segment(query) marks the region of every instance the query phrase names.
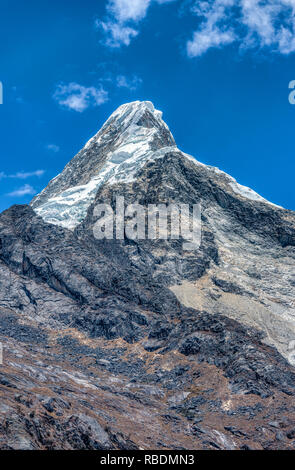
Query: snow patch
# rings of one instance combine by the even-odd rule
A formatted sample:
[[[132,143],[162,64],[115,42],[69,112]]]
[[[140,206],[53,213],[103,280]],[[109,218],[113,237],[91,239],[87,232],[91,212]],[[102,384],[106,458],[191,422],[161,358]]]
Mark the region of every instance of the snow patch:
[[[156,151],[152,151],[148,150],[140,155],[138,147],[130,157],[117,164],[112,161],[107,162],[103,170],[87,184],[70,188],[57,196],[50,199],[41,206],[35,209],[36,213],[43,218],[46,222],[61,226],[68,229],[73,230],[85,219],[88,209],[93,202],[100,187],[107,183],[110,185],[121,183],[131,183],[136,180],[136,176],[138,172],[145,164],[147,160],[155,160],[164,156],[169,151],[171,151],[171,147],[166,147]]]

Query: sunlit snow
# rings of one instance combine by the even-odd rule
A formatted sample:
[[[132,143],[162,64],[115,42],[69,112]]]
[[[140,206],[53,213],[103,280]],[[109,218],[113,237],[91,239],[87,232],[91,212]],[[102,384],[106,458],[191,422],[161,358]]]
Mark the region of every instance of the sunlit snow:
[[[85,219],[89,207],[94,200],[98,190],[104,184],[112,185],[118,183],[129,183],[135,180],[139,170],[148,162],[162,157],[172,150],[180,152],[176,145],[167,125],[162,119],[162,112],[155,109],[152,103],[147,101],[143,102],[138,101],[120,106],[110,117],[99,132],[85,146],[83,151],[94,145],[106,144],[114,138],[110,133],[111,124],[115,122],[120,131],[116,138],[115,147],[107,155],[106,162],[100,173],[91,178],[88,184],[72,187],[51,198],[45,203],[34,210],[47,222],[62,226],[72,230]],[[215,167],[207,166],[188,155],[181,152],[181,154],[195,163],[211,170],[216,174],[225,177],[232,190],[241,196],[252,200],[272,204],[251,189],[237,183],[235,179]],[[154,150],[150,146],[163,128],[171,137],[171,145]],[[147,110],[153,115],[156,124],[150,127],[145,127],[137,124]],[[62,177],[62,174],[55,178]]]

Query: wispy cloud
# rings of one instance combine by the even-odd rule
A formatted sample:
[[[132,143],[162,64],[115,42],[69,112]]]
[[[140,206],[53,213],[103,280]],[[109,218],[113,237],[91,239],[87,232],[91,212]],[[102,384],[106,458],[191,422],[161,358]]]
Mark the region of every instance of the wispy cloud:
[[[295,51],[295,0],[203,0],[195,3],[191,11],[200,19],[200,27],[193,34],[192,39],[187,42],[187,52],[189,57],[198,57],[205,53],[211,48],[218,48],[236,42],[242,49],[259,48],[267,48],[273,52],[284,54],[288,54]]]
[[[116,48],[120,47],[123,45],[128,46],[133,38],[138,35],[138,31],[126,25],[109,20],[105,22],[100,21],[96,19],[96,24],[97,28],[102,30],[105,36],[105,45]]]
[[[108,15],[107,19],[104,21],[97,20],[96,23],[97,28],[101,30],[104,34],[105,38],[104,44],[110,47],[118,48],[123,45],[128,46],[133,38],[134,38],[139,34],[138,27],[138,23],[146,17],[149,6],[153,3],[163,4],[172,2],[176,0],[108,0],[106,8]]]
[[[35,170],[37,171],[28,172],[20,171],[13,174],[7,174],[4,172],[0,172],[0,179],[8,178],[25,180],[31,177],[40,177],[44,175],[45,171],[46,170]]]
[[[15,173],[16,174],[9,175],[9,178],[25,179],[36,176],[39,177],[43,176],[45,172],[44,170],[35,170],[37,171],[29,172],[23,172],[23,171]]]
[[[59,84],[53,96],[58,103],[60,105],[65,108],[79,112],[83,112],[90,107],[94,107],[104,104],[108,99],[108,93],[101,85],[97,88],[93,86],[89,87],[84,86],[74,82],[67,84]]]
[[[58,153],[60,151],[60,147],[58,145],[54,144],[48,144],[47,146],[46,144],[46,149],[55,153]]]
[[[146,16],[147,10],[151,2],[150,0],[109,0],[107,6],[107,10],[115,17],[117,21],[122,23],[130,20],[134,21],[138,21],[142,19]]]
[[[188,11],[198,19],[198,26],[187,43],[187,53],[189,57],[198,57],[204,54],[211,48],[220,48],[235,43],[242,49],[266,48],[270,51],[286,55],[295,52],[295,0],[191,0],[182,2],[182,10]],[[103,32],[105,45],[112,47],[128,46],[139,33],[140,23],[146,16],[152,3],[161,5],[171,3],[177,0],[107,0],[106,6],[107,16],[104,21],[97,20],[96,25]]]
[[[189,56],[192,57],[200,56],[212,47],[219,47],[223,45],[231,43],[235,40],[235,35],[231,28],[223,26],[223,18],[229,14],[227,10],[234,6],[235,0],[216,0],[210,3],[206,1],[197,2],[192,11],[203,19],[203,21],[198,31],[195,32],[192,40],[187,43],[187,51]]]
[[[27,195],[32,195],[36,194],[37,191],[30,185],[29,184],[25,184],[25,185],[17,189],[12,192],[8,193],[7,196],[12,197],[21,197]]]
[[[116,81],[117,87],[122,88],[126,88],[130,90],[130,91],[134,91],[137,90],[142,83],[142,79],[139,77],[135,75],[130,78],[125,76],[126,75],[119,75],[118,77],[117,75]]]

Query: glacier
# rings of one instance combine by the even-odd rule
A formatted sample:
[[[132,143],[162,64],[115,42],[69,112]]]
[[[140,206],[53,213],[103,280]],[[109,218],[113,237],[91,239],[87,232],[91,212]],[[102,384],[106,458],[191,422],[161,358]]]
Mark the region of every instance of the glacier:
[[[254,201],[266,203],[278,207],[265,199],[250,188],[241,185],[233,178],[226,173],[215,167],[206,165],[193,157],[179,150],[167,125],[163,120],[163,113],[155,108],[151,101],[135,101],[135,102],[123,104],[109,118],[98,133],[87,142],[81,152],[83,158],[87,158],[87,153],[93,149],[99,159],[101,153],[104,157],[103,167],[93,174],[89,174],[88,181],[84,184],[76,184],[62,191],[50,193],[50,197],[44,202],[40,199],[46,192],[47,187],[33,201],[32,207],[46,222],[61,226],[68,229],[73,230],[85,219],[89,207],[93,202],[100,187],[105,184],[112,185],[120,183],[131,183],[136,180],[137,175],[147,162],[162,158],[169,152],[176,151],[197,165],[201,165],[219,176],[224,178],[232,190],[241,197]],[[70,162],[61,174],[54,178],[48,186],[48,188],[62,180],[64,172],[73,173]]]

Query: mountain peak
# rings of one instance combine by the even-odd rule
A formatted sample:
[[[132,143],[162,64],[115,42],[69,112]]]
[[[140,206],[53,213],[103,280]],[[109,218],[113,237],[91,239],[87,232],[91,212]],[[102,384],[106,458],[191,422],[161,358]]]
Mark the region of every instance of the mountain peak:
[[[43,191],[32,200],[31,205],[46,221],[69,228],[73,228],[81,222],[85,217],[89,206],[94,199],[98,189],[104,183],[130,182],[134,180],[138,171],[148,160],[158,158],[165,155],[169,151],[178,150],[169,128],[162,118],[162,112],[156,109],[151,101],[135,101],[121,105],[115,110],[96,135],[90,139],[79,153],[67,164],[62,173],[53,179]]]
[[[156,149],[169,146],[175,146],[175,141],[167,125],[162,118],[163,113],[155,108],[152,102],[148,101],[134,101],[120,106],[115,110],[97,134],[86,144],[86,148],[94,144],[99,144],[107,142],[111,143],[115,150],[127,144],[136,144],[138,148],[140,144]]]
[[[128,116],[133,118],[138,117],[144,113],[148,113],[156,118],[161,120],[163,115],[162,111],[156,110],[154,104],[150,101],[137,101],[139,100],[128,103],[126,103],[118,107],[116,111],[114,111],[110,118],[115,117],[120,117],[124,116],[124,117]]]

